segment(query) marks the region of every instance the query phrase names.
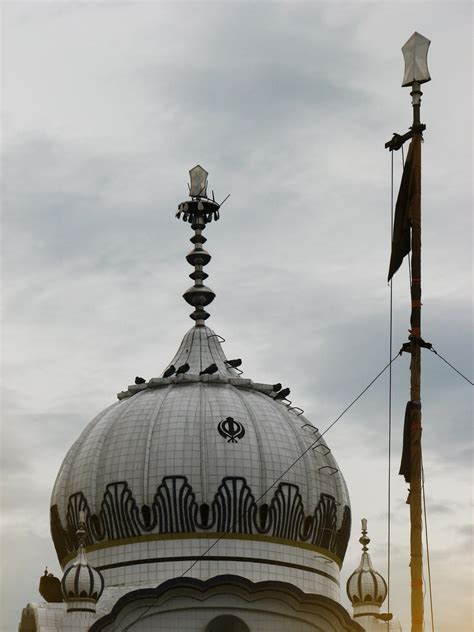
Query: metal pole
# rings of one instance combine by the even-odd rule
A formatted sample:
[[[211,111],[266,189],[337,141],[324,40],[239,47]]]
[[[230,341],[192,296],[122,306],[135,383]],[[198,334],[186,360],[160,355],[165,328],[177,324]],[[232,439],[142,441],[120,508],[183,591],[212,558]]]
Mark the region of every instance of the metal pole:
[[[414,147],[415,153],[414,176],[416,184],[416,197],[412,209],[412,242],[411,265],[412,272],[411,287],[411,320],[410,349],[411,353],[410,376],[410,397],[412,405],[410,441],[411,464],[410,471],[410,563],[411,585],[411,632],[423,632],[424,622],[422,540],[422,480],[421,411],[421,239],[421,147],[422,135],[420,117],[421,90],[419,82],[414,82],[412,94],[413,100],[413,142],[418,144]]]
[[[400,188],[401,202],[399,219],[403,228],[397,243],[397,250],[392,249],[393,263],[396,267],[392,270],[392,257],[389,272],[389,279],[398,268],[404,256],[408,253],[410,246],[407,242],[407,219],[411,224],[411,266],[412,276],[410,285],[411,299],[411,327],[409,341],[402,346],[402,350],[411,352],[410,373],[410,401],[407,406],[404,433],[404,447],[400,472],[410,484],[410,493],[407,501],[410,506],[410,562],[411,584],[411,632],[423,632],[424,621],[422,542],[422,489],[421,402],[421,347],[432,347],[423,341],[421,335],[421,152],[422,134],[425,128],[420,119],[421,97],[421,84],[431,80],[427,64],[427,57],[430,41],[416,31],[407,41],[402,48],[405,64],[405,71],[401,87],[412,86],[413,123],[410,131],[402,135],[394,134],[393,139],[384,145],[392,151],[400,149],[405,141],[412,137],[409,153],[410,163],[406,165],[402,176],[403,192]],[[409,429],[409,454],[407,449],[408,431]]]

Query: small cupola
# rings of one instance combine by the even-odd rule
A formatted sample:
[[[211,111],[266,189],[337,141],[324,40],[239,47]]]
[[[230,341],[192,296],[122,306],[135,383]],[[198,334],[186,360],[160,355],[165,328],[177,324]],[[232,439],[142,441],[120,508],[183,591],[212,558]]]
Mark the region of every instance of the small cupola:
[[[84,544],[86,533],[84,513],[81,510],[79,517],[79,527],[76,533],[78,541],[78,546],[76,558],[64,573],[61,583],[62,592],[67,605],[67,612],[95,612],[97,602],[102,594],[104,587],[104,580],[102,575],[99,571],[89,564],[86,557]]]
[[[362,535],[359,541],[362,545],[362,552],[360,564],[348,579],[346,587],[348,597],[354,607],[364,604],[364,605],[381,606],[387,595],[387,585],[384,579],[373,567],[368,551],[368,546],[370,539],[367,535],[367,520],[362,518]]]

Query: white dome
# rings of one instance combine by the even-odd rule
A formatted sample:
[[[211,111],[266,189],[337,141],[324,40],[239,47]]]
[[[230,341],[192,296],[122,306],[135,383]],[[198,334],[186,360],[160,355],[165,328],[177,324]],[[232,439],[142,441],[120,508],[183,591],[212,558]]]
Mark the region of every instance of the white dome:
[[[347,582],[347,593],[350,600],[354,606],[361,604],[370,604],[381,605],[387,596],[387,585],[383,577],[376,571],[375,571],[368,553],[364,552],[359,566],[349,578]]]
[[[67,604],[67,612],[89,612],[95,613],[95,605],[102,595],[104,588],[104,580],[102,574],[87,562],[84,547],[84,539],[86,534],[84,521],[84,515],[82,511],[79,515],[80,524],[76,535],[79,541],[79,545],[76,557],[73,562],[66,570],[61,581],[61,588],[64,599]]]
[[[83,550],[80,546],[77,556],[72,565],[70,565],[64,574],[61,583],[62,591],[66,602],[82,600],[96,602],[99,600],[104,588],[104,581],[101,573],[88,563]]]
[[[367,522],[364,518],[362,521],[362,535],[359,541],[363,546],[360,564],[347,580],[346,589],[349,598],[354,607],[371,605],[379,607],[383,603],[387,596],[387,585],[382,575],[374,569],[367,547],[371,540],[367,535]]]
[[[286,402],[274,400],[273,385],[258,384],[240,377],[228,365],[217,336],[207,327],[194,326],[186,335],[172,363],[176,368],[187,362],[190,367],[186,374],[154,379],[118,394],[119,401],[100,413],[85,429],[65,457],[54,487],[51,504],[52,533],[59,559],[64,566],[69,562],[76,547],[75,536],[80,511],[84,511],[87,528],[87,551],[101,551],[103,568],[120,565],[114,557],[114,547],[127,546],[126,563],[131,564],[130,557],[146,555],[139,546],[154,539],[176,537],[211,538],[229,532],[239,538],[270,544],[281,543],[302,548],[314,559],[316,552],[338,565],[342,563],[350,533],[350,508],[346,485],[335,460],[323,438],[286,473],[287,468],[319,437],[318,430]],[[217,369],[211,376],[198,374],[212,363]],[[243,547],[239,557],[243,559],[251,547]],[[266,493],[266,489],[284,473],[283,478]],[[176,576],[176,568],[170,568],[170,577]],[[165,559],[173,560],[173,553]]]

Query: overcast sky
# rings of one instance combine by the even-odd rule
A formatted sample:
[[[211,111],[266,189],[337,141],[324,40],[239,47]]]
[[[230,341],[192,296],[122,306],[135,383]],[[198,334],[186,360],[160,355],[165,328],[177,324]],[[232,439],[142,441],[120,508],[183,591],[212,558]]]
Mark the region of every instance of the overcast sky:
[[[218,222],[207,227],[210,285],[217,294],[208,324],[226,339],[227,357],[243,357],[246,378],[291,386],[293,401],[322,431],[388,362],[389,290],[386,283],[390,235],[390,155],[383,147],[394,131],[404,132],[412,122],[409,90],[400,87],[404,67],[400,48],[415,29],[432,40],[429,65],[433,80],[423,86],[422,120],[427,124],[423,153],[423,336],[472,380],[472,5],[468,2],[190,2],[65,2],[3,3],[3,87],[2,282],[3,308],[2,515],[3,631],[15,630],[25,603],[42,600],[36,588],[44,566],[61,575],[49,533],[49,496],[63,457],[84,426],[138,375],[159,376],[192,322],[181,293],[189,286],[189,227],[173,218],[178,203],[186,199],[188,170],[199,162],[210,172],[209,183],[219,200],[231,193]],[[472,629],[472,388],[429,351],[423,354],[424,459],[436,630],[454,632]],[[368,518],[373,563],[387,576],[387,415],[388,381],[386,374],[326,436],[347,482],[355,521],[342,575],[343,583],[359,562],[359,518]],[[393,364],[392,557],[391,609],[409,632],[409,517],[404,480],[398,475],[404,407],[408,396],[408,359],[405,355]],[[406,340],[409,320],[408,270],[405,262],[394,281],[394,350]],[[396,188],[401,174],[401,152],[394,154]]]

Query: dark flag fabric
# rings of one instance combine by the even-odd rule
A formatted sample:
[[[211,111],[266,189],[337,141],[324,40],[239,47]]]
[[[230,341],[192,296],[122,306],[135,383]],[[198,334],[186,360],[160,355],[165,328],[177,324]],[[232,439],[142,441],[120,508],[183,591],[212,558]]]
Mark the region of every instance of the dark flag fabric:
[[[416,134],[411,141],[401,180],[400,188],[396,204],[393,229],[391,257],[389,266],[388,281],[392,278],[401,265],[405,256],[410,252],[411,228],[411,220],[414,214],[413,211],[414,206],[420,203],[420,176],[421,154],[421,138],[419,134]]]
[[[404,422],[403,439],[403,444],[401,462],[399,474],[405,477],[405,482],[410,483],[410,469],[411,455],[410,442],[411,410],[411,401],[409,401],[406,406]]]
[[[411,474],[411,463],[412,459],[411,448],[411,432],[414,415],[417,415],[421,408],[420,402],[409,401],[406,406],[404,423],[402,455],[399,475],[404,476],[406,482],[410,484]]]

